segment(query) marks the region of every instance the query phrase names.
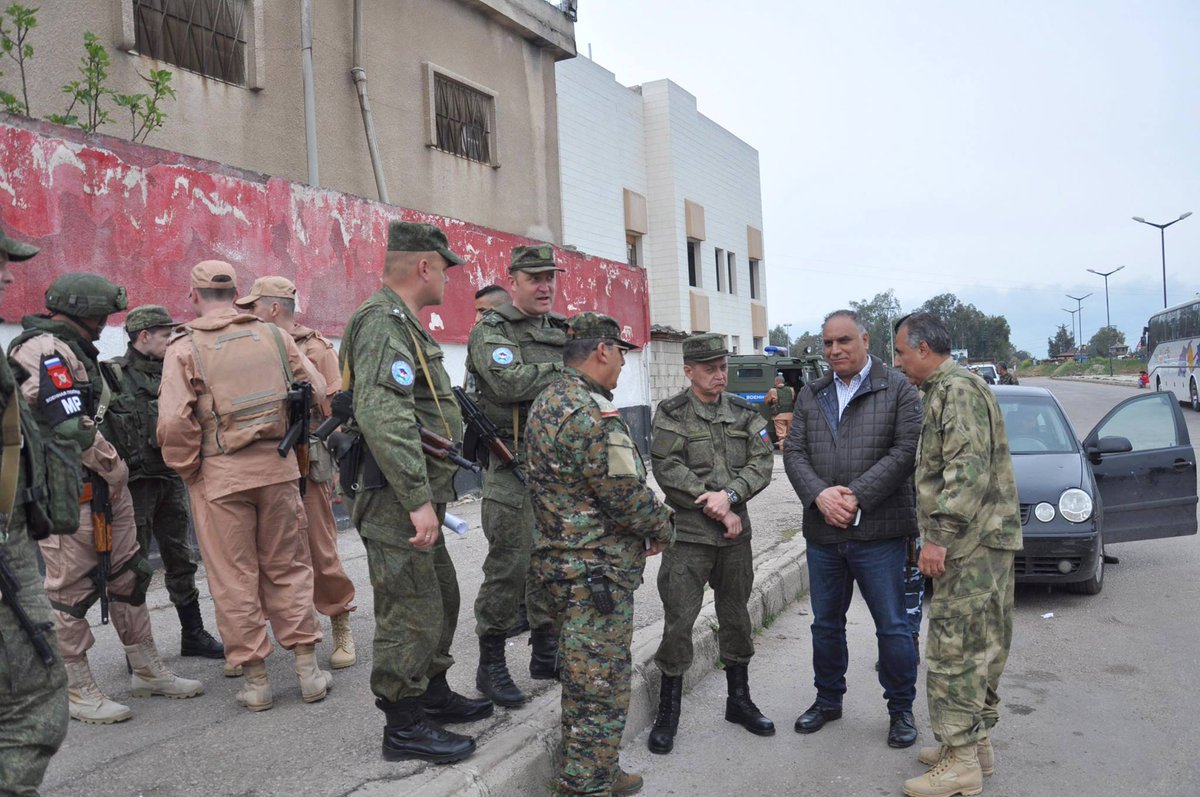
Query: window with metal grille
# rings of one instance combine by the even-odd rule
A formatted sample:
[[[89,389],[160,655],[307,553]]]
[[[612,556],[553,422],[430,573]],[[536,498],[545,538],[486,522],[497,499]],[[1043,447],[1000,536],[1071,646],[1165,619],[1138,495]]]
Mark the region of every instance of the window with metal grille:
[[[238,85],[246,85],[246,31],[244,23],[248,0],[133,0],[136,50],[140,53],[219,80]]]
[[[494,98],[436,73],[434,79],[434,90],[436,125],[436,147],[447,152],[484,163],[492,163],[490,135]]]

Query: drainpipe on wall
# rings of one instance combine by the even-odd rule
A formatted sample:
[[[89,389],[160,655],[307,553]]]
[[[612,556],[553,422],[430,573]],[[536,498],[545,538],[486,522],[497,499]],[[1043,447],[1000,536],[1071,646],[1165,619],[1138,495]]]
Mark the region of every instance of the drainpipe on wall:
[[[357,92],[363,118],[369,153],[380,201],[390,203],[373,123],[373,118],[367,93],[367,81],[365,69],[362,65],[364,45],[363,14],[363,0],[355,0],[354,5],[353,40],[353,66],[351,72]]]
[[[313,186],[319,186],[316,128],[316,109],[313,60],[313,33],[312,0],[302,0],[302,51],[304,102],[304,114],[308,171],[308,183]]]

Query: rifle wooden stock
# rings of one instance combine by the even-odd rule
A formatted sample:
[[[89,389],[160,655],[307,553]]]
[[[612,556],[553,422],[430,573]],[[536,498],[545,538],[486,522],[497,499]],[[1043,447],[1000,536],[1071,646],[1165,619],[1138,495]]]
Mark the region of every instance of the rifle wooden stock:
[[[109,614],[108,580],[111,573],[111,557],[113,548],[112,535],[112,512],[110,490],[107,482],[98,474],[92,473],[83,486],[81,501],[89,503],[93,530],[93,542],[97,557],[94,579],[98,590],[101,608],[101,624],[108,624]]]

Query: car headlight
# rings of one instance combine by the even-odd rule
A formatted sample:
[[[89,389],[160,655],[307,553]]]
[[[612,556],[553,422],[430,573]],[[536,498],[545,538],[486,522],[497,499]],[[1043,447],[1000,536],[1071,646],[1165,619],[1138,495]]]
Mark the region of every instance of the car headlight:
[[[1059,510],[1066,519],[1075,523],[1081,523],[1090,518],[1093,510],[1093,503],[1091,497],[1085,491],[1073,488],[1063,492],[1059,500]]]
[[[1053,506],[1045,501],[1037,505],[1034,510],[1035,517],[1040,521],[1045,522],[1049,522],[1055,518],[1055,510]]]

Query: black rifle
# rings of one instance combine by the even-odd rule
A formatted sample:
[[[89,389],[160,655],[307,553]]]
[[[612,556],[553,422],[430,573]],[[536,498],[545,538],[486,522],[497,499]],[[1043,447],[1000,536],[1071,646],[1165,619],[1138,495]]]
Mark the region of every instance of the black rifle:
[[[101,609],[101,624],[109,624],[109,608],[108,581],[111,574],[111,560],[113,547],[112,526],[112,508],[109,484],[100,474],[89,472],[89,479],[85,481],[82,499],[89,501],[93,530],[93,541],[98,563],[93,571],[93,579],[98,590]]]
[[[34,623],[18,599],[21,586],[11,568],[5,550],[0,546],[0,601],[9,607],[17,619],[19,625],[46,667],[52,667],[55,661],[54,653],[44,634],[53,628],[53,622]]]
[[[447,460],[462,468],[478,474],[482,470],[478,464],[462,456],[460,447],[451,440],[435,433],[423,427],[419,426],[423,452],[427,455],[442,460]]]
[[[338,392],[331,401],[331,416],[321,423],[313,434],[315,438],[323,442],[327,440],[331,434],[341,426],[349,422],[353,417],[353,390]]]
[[[293,383],[287,395],[288,417],[289,426],[277,449],[277,453],[286,459],[289,451],[294,448],[300,473],[299,490],[302,496],[306,494],[307,478],[309,467],[309,423],[312,401],[312,386],[307,380]]]
[[[503,466],[508,466],[521,483],[525,484],[526,480],[517,457],[504,442],[500,435],[498,427],[483,412],[462,387],[456,386],[451,389],[461,409],[464,422],[471,431],[477,436],[479,443],[485,446],[490,456],[495,456]]]

